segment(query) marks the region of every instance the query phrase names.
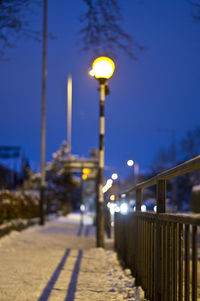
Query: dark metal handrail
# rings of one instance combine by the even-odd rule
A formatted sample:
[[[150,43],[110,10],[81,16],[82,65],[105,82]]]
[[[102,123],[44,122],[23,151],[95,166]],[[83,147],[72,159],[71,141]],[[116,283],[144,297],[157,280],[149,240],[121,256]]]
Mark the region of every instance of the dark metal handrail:
[[[195,215],[187,214],[182,214],[164,213],[160,213],[158,216],[156,213],[152,212],[137,212],[137,215],[141,217],[146,217],[154,219],[156,218],[160,221],[174,222],[179,223],[189,224],[193,226],[193,225],[200,226],[200,214],[193,214]]]
[[[159,180],[167,180],[190,172],[195,170],[200,169],[200,156],[198,156],[181,164],[177,166],[163,172],[145,181],[135,185],[135,186],[122,193],[127,194],[128,194],[138,189],[142,189],[150,187],[156,185]]]
[[[144,182],[138,184],[123,193],[128,197],[131,192],[136,191],[136,211],[124,216],[118,213],[115,216],[115,248],[126,264],[132,271],[136,279],[137,284],[142,286],[145,292],[145,296],[150,300],[163,301],[189,300],[196,301],[198,288],[197,272],[198,266],[198,243],[200,220],[200,214],[171,214],[165,213],[166,201],[166,180],[200,169],[200,155],[193,159],[161,173],[154,177]],[[156,185],[157,201],[157,213],[147,212],[141,212],[142,194],[142,189]]]

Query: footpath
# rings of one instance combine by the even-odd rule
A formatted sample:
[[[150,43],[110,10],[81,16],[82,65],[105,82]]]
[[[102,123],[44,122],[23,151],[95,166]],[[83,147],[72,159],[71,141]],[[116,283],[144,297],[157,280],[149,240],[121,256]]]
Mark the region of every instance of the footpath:
[[[135,280],[128,269],[123,270],[112,247],[113,241],[105,238],[105,249],[95,247],[95,228],[87,222],[82,227],[80,224],[80,216],[77,214],[71,214],[67,217],[59,217],[47,222],[44,226],[33,226],[21,232],[13,231],[8,235],[0,239],[0,301],[70,301],[77,300],[88,301],[92,300],[99,301],[122,300],[145,300],[142,289],[135,286]]]

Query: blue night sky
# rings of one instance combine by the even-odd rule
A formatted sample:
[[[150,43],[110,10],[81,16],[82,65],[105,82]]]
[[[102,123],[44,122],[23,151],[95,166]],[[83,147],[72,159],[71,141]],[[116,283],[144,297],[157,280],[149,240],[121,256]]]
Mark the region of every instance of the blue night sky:
[[[156,133],[156,128],[175,129],[177,143],[184,135],[187,130],[192,129],[199,125],[200,95],[200,24],[194,21],[188,1],[180,0],[151,0],[145,1],[121,0],[122,13],[125,19],[124,26],[125,30],[134,36],[139,43],[144,45],[148,48],[139,55],[137,61],[133,61],[120,51],[116,60],[116,71],[110,83],[111,94],[107,97],[105,105],[106,119],[105,154],[105,163],[109,168],[108,173],[116,170],[124,175],[128,173],[126,165],[127,159],[131,158],[138,162],[142,171],[148,169],[158,149],[162,146],[169,146],[171,142],[171,136],[170,131]],[[91,54],[80,51],[81,46],[77,44],[80,25],[78,17],[87,9],[82,0],[61,0],[57,1],[49,0],[48,11],[48,29],[57,39],[48,41],[47,66],[48,70],[47,81],[47,135],[46,156],[47,162],[66,137],[66,83],[68,74],[72,73],[73,83],[72,149],[72,153],[87,157],[91,148],[98,147],[99,117],[99,104],[98,83],[87,75],[91,65]],[[14,145],[21,146],[34,169],[38,170],[40,166],[40,148],[42,47],[41,43],[19,39],[16,48],[7,51],[10,62],[0,62],[0,92],[1,108],[0,129],[1,145]],[[33,28],[42,29],[42,8],[40,12],[37,16],[32,16]]]

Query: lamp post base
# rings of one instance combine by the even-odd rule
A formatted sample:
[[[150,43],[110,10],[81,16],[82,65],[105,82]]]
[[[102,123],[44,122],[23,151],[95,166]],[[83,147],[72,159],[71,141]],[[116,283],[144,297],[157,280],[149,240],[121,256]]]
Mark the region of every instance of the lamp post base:
[[[105,227],[104,212],[104,203],[102,203],[98,202],[97,205],[97,229],[96,227],[97,245],[95,246],[99,247],[104,248],[104,231]]]
[[[40,190],[40,219],[39,223],[40,225],[44,225],[45,223],[45,207],[44,200],[45,202],[44,198],[45,192],[45,187],[41,187]]]

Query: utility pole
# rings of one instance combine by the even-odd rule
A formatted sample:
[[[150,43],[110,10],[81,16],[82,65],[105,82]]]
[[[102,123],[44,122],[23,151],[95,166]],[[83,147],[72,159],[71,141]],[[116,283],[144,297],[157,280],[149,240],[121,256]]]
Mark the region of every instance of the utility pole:
[[[46,124],[46,78],[47,72],[46,63],[47,43],[47,0],[44,0],[43,3],[43,44],[42,65],[42,103],[41,124],[41,177],[40,198],[40,225],[44,225],[45,221],[45,205],[44,201],[45,187],[45,156]]]

